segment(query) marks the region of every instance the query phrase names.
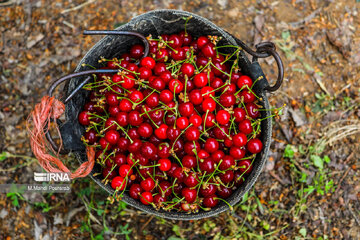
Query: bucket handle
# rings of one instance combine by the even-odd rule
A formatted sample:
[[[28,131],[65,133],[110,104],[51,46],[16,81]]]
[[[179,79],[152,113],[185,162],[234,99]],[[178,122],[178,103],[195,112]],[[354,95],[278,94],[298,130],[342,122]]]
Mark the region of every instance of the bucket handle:
[[[249,54],[253,56],[252,62],[253,60],[253,62],[257,60],[257,58],[265,58],[271,56],[273,56],[276,62],[278,70],[278,75],[276,83],[272,86],[268,85],[264,89],[270,92],[273,92],[277,90],[281,85],[283,81],[284,75],[284,68],[283,63],[278,53],[277,53],[275,44],[272,42],[262,42],[256,45],[255,44],[256,51],[254,51],[243,42],[241,40],[237,39],[236,40],[237,44],[245,51]]]

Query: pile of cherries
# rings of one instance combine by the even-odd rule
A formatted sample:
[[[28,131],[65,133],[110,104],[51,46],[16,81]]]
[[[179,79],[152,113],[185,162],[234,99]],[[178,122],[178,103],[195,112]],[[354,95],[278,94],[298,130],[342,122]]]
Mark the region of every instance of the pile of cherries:
[[[196,212],[201,209],[209,210],[228,198],[244,181],[245,177],[251,172],[255,156],[262,151],[263,145],[259,139],[260,133],[260,116],[261,106],[256,103],[260,100],[252,90],[253,80],[239,71],[238,62],[240,49],[235,46],[219,46],[221,38],[216,36],[202,36],[195,38],[184,30],[178,34],[162,35],[156,39],[149,36],[150,52],[149,56],[144,56],[144,45],[133,45],[128,53],[122,54],[119,59],[99,59],[104,69],[120,69],[116,74],[97,74],[94,81],[84,86],[90,91],[89,97],[78,117],[79,122],[87,128],[82,140],[87,145],[96,147],[96,161],[102,168],[103,181],[115,190],[114,196],[121,197],[125,191],[131,198],[139,200],[143,205],[151,205],[157,209]],[[220,53],[223,48],[232,48],[231,54]]]

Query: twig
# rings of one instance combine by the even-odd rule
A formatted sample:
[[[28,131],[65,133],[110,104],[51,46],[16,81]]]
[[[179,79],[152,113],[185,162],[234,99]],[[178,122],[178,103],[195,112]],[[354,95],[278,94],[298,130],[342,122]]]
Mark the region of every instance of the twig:
[[[246,227],[252,231],[256,231],[255,230],[248,222],[247,223],[245,219],[238,215],[234,212],[232,212],[232,216],[238,219],[243,222],[243,223]]]
[[[305,24],[310,22],[322,9],[322,7],[319,8],[312,12],[312,13],[301,20],[296,22],[292,22],[288,24],[293,28],[298,28],[304,25]]]
[[[352,215],[359,226],[360,226],[360,220],[359,219],[355,214],[352,209],[350,204],[349,203],[348,208],[349,210]]]
[[[341,184],[345,178],[348,174],[351,169],[351,167],[348,167],[348,168],[345,173],[342,177],[339,182],[336,191],[335,189],[335,194],[337,194],[341,186]]]
[[[145,228],[151,221],[154,217],[153,214],[144,225],[143,223],[143,226],[141,227],[141,231],[142,233]]]
[[[279,179],[281,178],[272,171],[269,171],[269,174],[279,182],[283,185],[286,186],[287,184],[281,179]]]
[[[69,13],[67,12],[75,11],[82,8],[83,7],[96,1],[97,0],[89,0],[75,7],[63,10],[61,13],[62,14]]]

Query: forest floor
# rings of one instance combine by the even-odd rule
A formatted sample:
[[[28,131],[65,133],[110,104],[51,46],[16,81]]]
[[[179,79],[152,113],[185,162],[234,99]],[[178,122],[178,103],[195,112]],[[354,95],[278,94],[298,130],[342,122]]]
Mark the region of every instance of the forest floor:
[[[81,36],[84,29],[113,29],[140,14],[154,9],[169,8],[190,11],[209,19],[251,46],[262,41],[274,41],[285,65],[285,79],[280,89],[269,96],[271,105],[279,107],[286,104],[281,119],[274,120],[271,150],[265,168],[254,186],[233,211],[199,221],[171,221],[145,214],[123,203],[109,205],[106,200],[107,194],[88,178],[72,182],[72,192],[68,194],[0,194],[0,239],[169,239],[360,239],[360,29],[360,1],[354,0],[323,1],[313,0],[260,1],[250,0],[239,1],[229,0],[190,1],[174,0],[114,1],[86,0],[61,1],[15,0],[1,0],[0,8],[0,183],[32,183],[33,172],[40,172],[41,168],[32,157],[25,125],[26,119],[32,108],[45,94],[52,80],[73,71],[78,62],[101,37]],[[269,80],[275,79],[277,75],[275,63],[272,59],[260,60]]]

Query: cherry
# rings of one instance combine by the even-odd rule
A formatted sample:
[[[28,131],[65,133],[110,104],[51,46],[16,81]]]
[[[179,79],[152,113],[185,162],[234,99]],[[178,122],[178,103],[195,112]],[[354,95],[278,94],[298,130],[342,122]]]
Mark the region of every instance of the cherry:
[[[182,191],[182,195],[188,203],[192,203],[196,200],[197,196],[197,193],[195,189],[185,188]]]
[[[168,158],[170,155],[170,148],[169,143],[165,142],[166,143],[162,143],[158,145],[158,149],[157,152],[160,158]]]
[[[113,189],[120,190],[120,191],[125,189],[126,183],[125,179],[123,177],[117,176],[113,178],[111,182],[111,186]]]
[[[184,49],[182,48],[176,48],[172,51],[170,51],[170,56],[176,61],[180,61],[186,59],[186,53]]]
[[[122,81],[121,86],[126,89],[130,89],[134,87],[135,85],[135,80],[134,76],[133,76],[129,74],[125,75],[122,79],[123,83]]]
[[[243,133],[239,133],[233,136],[233,143],[236,147],[240,147],[245,146],[247,142],[247,138],[245,134]]]
[[[226,155],[223,159],[223,160],[220,165],[219,168],[221,170],[228,170],[230,168],[235,166],[235,161],[233,157],[228,155]]]
[[[193,156],[195,155],[195,152],[200,150],[200,144],[196,141],[194,142],[186,142],[184,146],[184,150],[186,154]]]
[[[128,151],[132,153],[138,152],[142,146],[142,141],[139,139],[133,139],[133,142],[129,144]]]
[[[139,195],[141,194],[141,189],[140,185],[135,183],[136,184],[132,184],[129,190],[129,194],[131,198],[135,199],[139,199]]]
[[[119,139],[120,138],[120,134],[115,130],[108,130],[105,134],[105,138],[108,143],[112,145],[115,145]]]
[[[201,91],[202,90],[196,89],[194,90],[192,90],[189,94],[189,98],[190,102],[194,104],[194,105],[198,105],[202,103],[203,101],[203,97]]]
[[[102,149],[108,149],[110,144],[109,143],[105,138],[101,138],[99,141],[99,143]]]
[[[152,134],[153,133],[153,129],[149,123],[142,123],[141,125],[140,123],[138,130],[137,130],[140,136],[144,138],[149,138]]]
[[[132,102],[137,103],[141,102],[144,98],[144,96],[142,92],[137,90],[135,90],[131,92],[129,96],[129,98]]]
[[[165,172],[170,170],[171,166],[171,161],[168,159],[161,159],[157,162],[160,164],[159,168],[160,170]]]
[[[179,129],[183,130],[184,129],[189,125],[189,121],[188,118],[184,117],[181,117],[176,120],[176,125]]]
[[[203,203],[205,207],[212,208],[216,206],[218,204],[219,200],[218,200],[216,195],[211,195],[213,196],[206,197],[204,198]]]
[[[209,60],[207,58],[203,57],[198,57],[196,61],[196,64],[198,68],[200,68],[204,67],[208,64]]]
[[[153,201],[153,197],[151,193],[149,192],[145,192],[141,193],[140,201],[145,205],[148,205],[152,203]]]
[[[244,109],[242,108],[235,108],[234,110],[234,114],[233,114],[235,118],[235,122],[238,123],[244,120],[246,115],[246,113]]]
[[[202,122],[202,119],[199,115],[195,114],[191,116],[190,115],[189,121],[192,125],[193,123],[193,126],[197,127],[201,126]]]
[[[160,63],[156,63],[155,68],[153,70],[155,74],[155,75],[160,76],[161,74],[162,73],[166,71],[167,69],[166,70],[166,65],[164,63],[158,62]]]
[[[157,206],[161,206],[161,202],[162,203],[167,201],[167,198],[162,196],[159,194],[157,196],[156,194],[153,198],[153,201],[156,205],[157,203]]]
[[[243,99],[244,103],[250,103],[256,100],[256,99],[255,95],[251,92],[247,90],[243,90],[240,94],[240,97]]]
[[[213,91],[214,89],[212,87],[206,86],[201,89],[201,93],[204,98],[210,98],[211,96],[215,97],[215,92]]]
[[[204,197],[208,197],[214,195],[216,192],[216,186],[212,184],[208,184],[204,185],[204,183],[200,189],[200,194]]]
[[[155,92],[151,93],[146,99],[146,101],[145,99],[147,105],[152,108],[157,106],[159,103],[159,94]]]
[[[208,77],[206,73],[200,73],[195,75],[194,80],[193,80],[196,87],[199,88],[206,86],[206,85],[208,82]]]
[[[199,167],[200,165],[200,170],[205,172],[207,173],[211,173],[215,171],[215,167],[214,164],[215,164],[211,158],[207,158],[202,161],[200,161]]]
[[[185,177],[184,182],[187,187],[192,188],[198,185],[199,184],[199,180],[197,176],[195,176],[197,175],[193,173],[191,174],[187,174],[189,175]]]
[[[247,146],[246,146],[248,151],[253,154],[260,153],[263,147],[263,145],[261,141],[257,138],[256,138],[249,140],[247,144]]]
[[[183,89],[184,87],[182,82],[177,79],[174,79],[169,82],[169,90],[173,93],[175,92],[176,94],[180,93]]]
[[[206,44],[210,42],[210,40],[205,36],[200,36],[197,40],[197,45],[199,49],[202,49]]]
[[[200,132],[199,131],[196,127],[192,126],[188,128],[185,132],[185,137],[186,137],[188,141],[194,141],[198,140],[200,136]]]
[[[157,153],[157,149],[154,144],[153,144],[149,142],[145,142],[144,144],[143,142],[141,149],[141,153],[144,157],[149,159],[153,158],[156,154]]]
[[[253,103],[248,103],[247,105],[246,103],[246,107],[245,105],[248,114],[252,119],[256,119],[260,114],[259,109],[257,105]]]
[[[253,167],[251,161],[248,159],[244,160],[242,160],[238,162],[238,168],[241,173],[248,174],[251,172]]]
[[[222,106],[226,107],[230,107],[235,104],[236,100],[236,99],[234,95],[234,94],[229,93],[225,93],[221,95],[219,101]]]
[[[161,48],[158,52],[157,50],[156,57],[157,61],[160,62],[167,62],[169,58],[169,51],[165,48]]]
[[[98,139],[96,131],[93,129],[91,129],[87,131],[84,135],[84,137],[88,144],[90,145],[94,144],[97,140]]]
[[[167,137],[167,132],[168,126],[165,124],[161,124],[154,132],[156,136],[160,139],[166,139]]]
[[[94,102],[88,102],[86,103],[85,103],[84,107],[84,111],[93,113],[94,112],[96,111],[95,104]]]
[[[216,108],[216,103],[213,99],[209,98],[205,99],[204,100],[202,103],[202,110],[205,112],[213,112]]]
[[[116,118],[116,123],[122,127],[127,126],[129,122],[128,119],[128,114],[125,112],[120,112],[116,115],[115,120]]]
[[[171,102],[172,100],[173,102],[173,93],[169,90],[162,90],[159,97],[161,99],[159,100],[166,104]]]
[[[140,66],[150,68],[148,69],[152,69],[154,68],[156,63],[154,59],[150,57],[143,57],[145,58],[141,59],[140,64]]]
[[[215,125],[214,123],[215,119],[215,115],[211,113],[207,113],[209,114],[203,114],[202,117],[203,122],[205,122],[205,127],[208,128],[209,128]],[[206,116],[206,120],[205,118]]]
[[[108,179],[110,180],[116,177],[117,175],[116,176],[116,171],[112,170],[112,168],[111,167],[107,167],[103,169],[102,172],[102,177],[103,175],[104,179]]]
[[[224,173],[220,173],[219,176],[222,182],[226,184],[227,183],[229,183],[233,181],[234,177],[234,172],[232,170],[228,170]]]
[[[215,47],[213,43],[210,42],[206,44],[202,47],[201,46],[201,50],[205,57],[214,57],[216,55],[216,51],[214,47]]]
[[[182,103],[180,104],[178,109],[181,115],[185,117],[191,116],[194,111],[194,107],[192,103],[188,102],[184,103]]]
[[[235,158],[236,159],[240,159],[244,157],[245,157],[246,151],[244,149],[237,147],[231,147],[229,152],[231,156]]]
[[[166,83],[160,78],[155,78],[154,80],[150,81],[150,84],[149,85],[156,90],[161,91],[165,89],[166,85]]]
[[[147,80],[148,79],[152,76],[152,72],[150,68],[146,67],[141,67],[139,70],[140,75],[139,75],[141,79]]]
[[[221,150],[218,150],[214,152],[211,156],[213,160],[215,163],[219,163],[219,161],[225,157],[225,153]]]
[[[179,35],[182,39],[183,41],[183,45],[190,45],[190,44],[192,41],[192,36],[186,32],[185,31],[181,31],[179,34]]]
[[[237,81],[237,86],[241,89],[246,87],[244,86],[248,86],[250,89],[253,83],[252,80],[249,76],[243,75],[242,76],[241,75]]]
[[[140,114],[139,112],[134,110],[134,111],[129,112],[128,117],[128,123],[133,126],[138,126],[143,123],[143,118]]]
[[[144,53],[144,47],[141,45],[133,45],[130,50],[130,55],[132,58],[139,59]]]
[[[126,164],[122,165],[121,165],[119,169],[119,175],[124,178],[130,176],[133,172],[133,170],[132,170],[130,165]]]
[[[238,126],[239,126],[239,130],[243,133],[247,135],[251,133],[252,133],[253,129],[252,124],[251,126],[251,121],[247,119],[246,119],[242,121],[241,121]]]
[[[229,112],[225,110],[220,110],[216,115],[216,120],[219,124],[224,125],[225,125],[230,121],[230,117],[231,117]]]
[[[166,84],[168,83],[172,80],[172,76],[170,71],[168,70],[164,71],[163,73],[161,73],[160,77]]]
[[[216,139],[212,138],[208,138],[205,143],[204,147],[207,152],[212,153],[213,153],[218,150],[219,146],[219,144]]]
[[[232,189],[230,188],[228,188],[222,185],[220,185],[219,189],[217,191],[217,196],[218,194],[221,198],[225,199],[229,197],[232,193]]]
[[[153,191],[151,190],[155,187],[155,183],[153,179],[149,177],[140,182],[140,185],[143,190],[147,192]]]
[[[181,66],[180,70],[182,73],[190,78],[191,77],[194,75],[195,69],[193,65],[189,63],[185,63]]]
[[[195,156],[187,155],[183,157],[182,160],[182,165],[187,168],[193,168],[197,166],[197,161]]]
[[[126,162],[126,156],[124,154],[120,154],[118,153],[116,154],[112,157],[111,158],[114,164],[115,164],[120,167],[121,166],[125,164]]]
[[[81,112],[78,116],[78,120],[80,123],[81,124],[85,126],[91,125],[90,124],[90,116],[89,112],[85,111]]]
[[[176,181],[180,183],[183,182],[183,180],[185,176],[185,175],[182,168],[181,167],[177,167],[173,172],[173,177],[178,180]]]

